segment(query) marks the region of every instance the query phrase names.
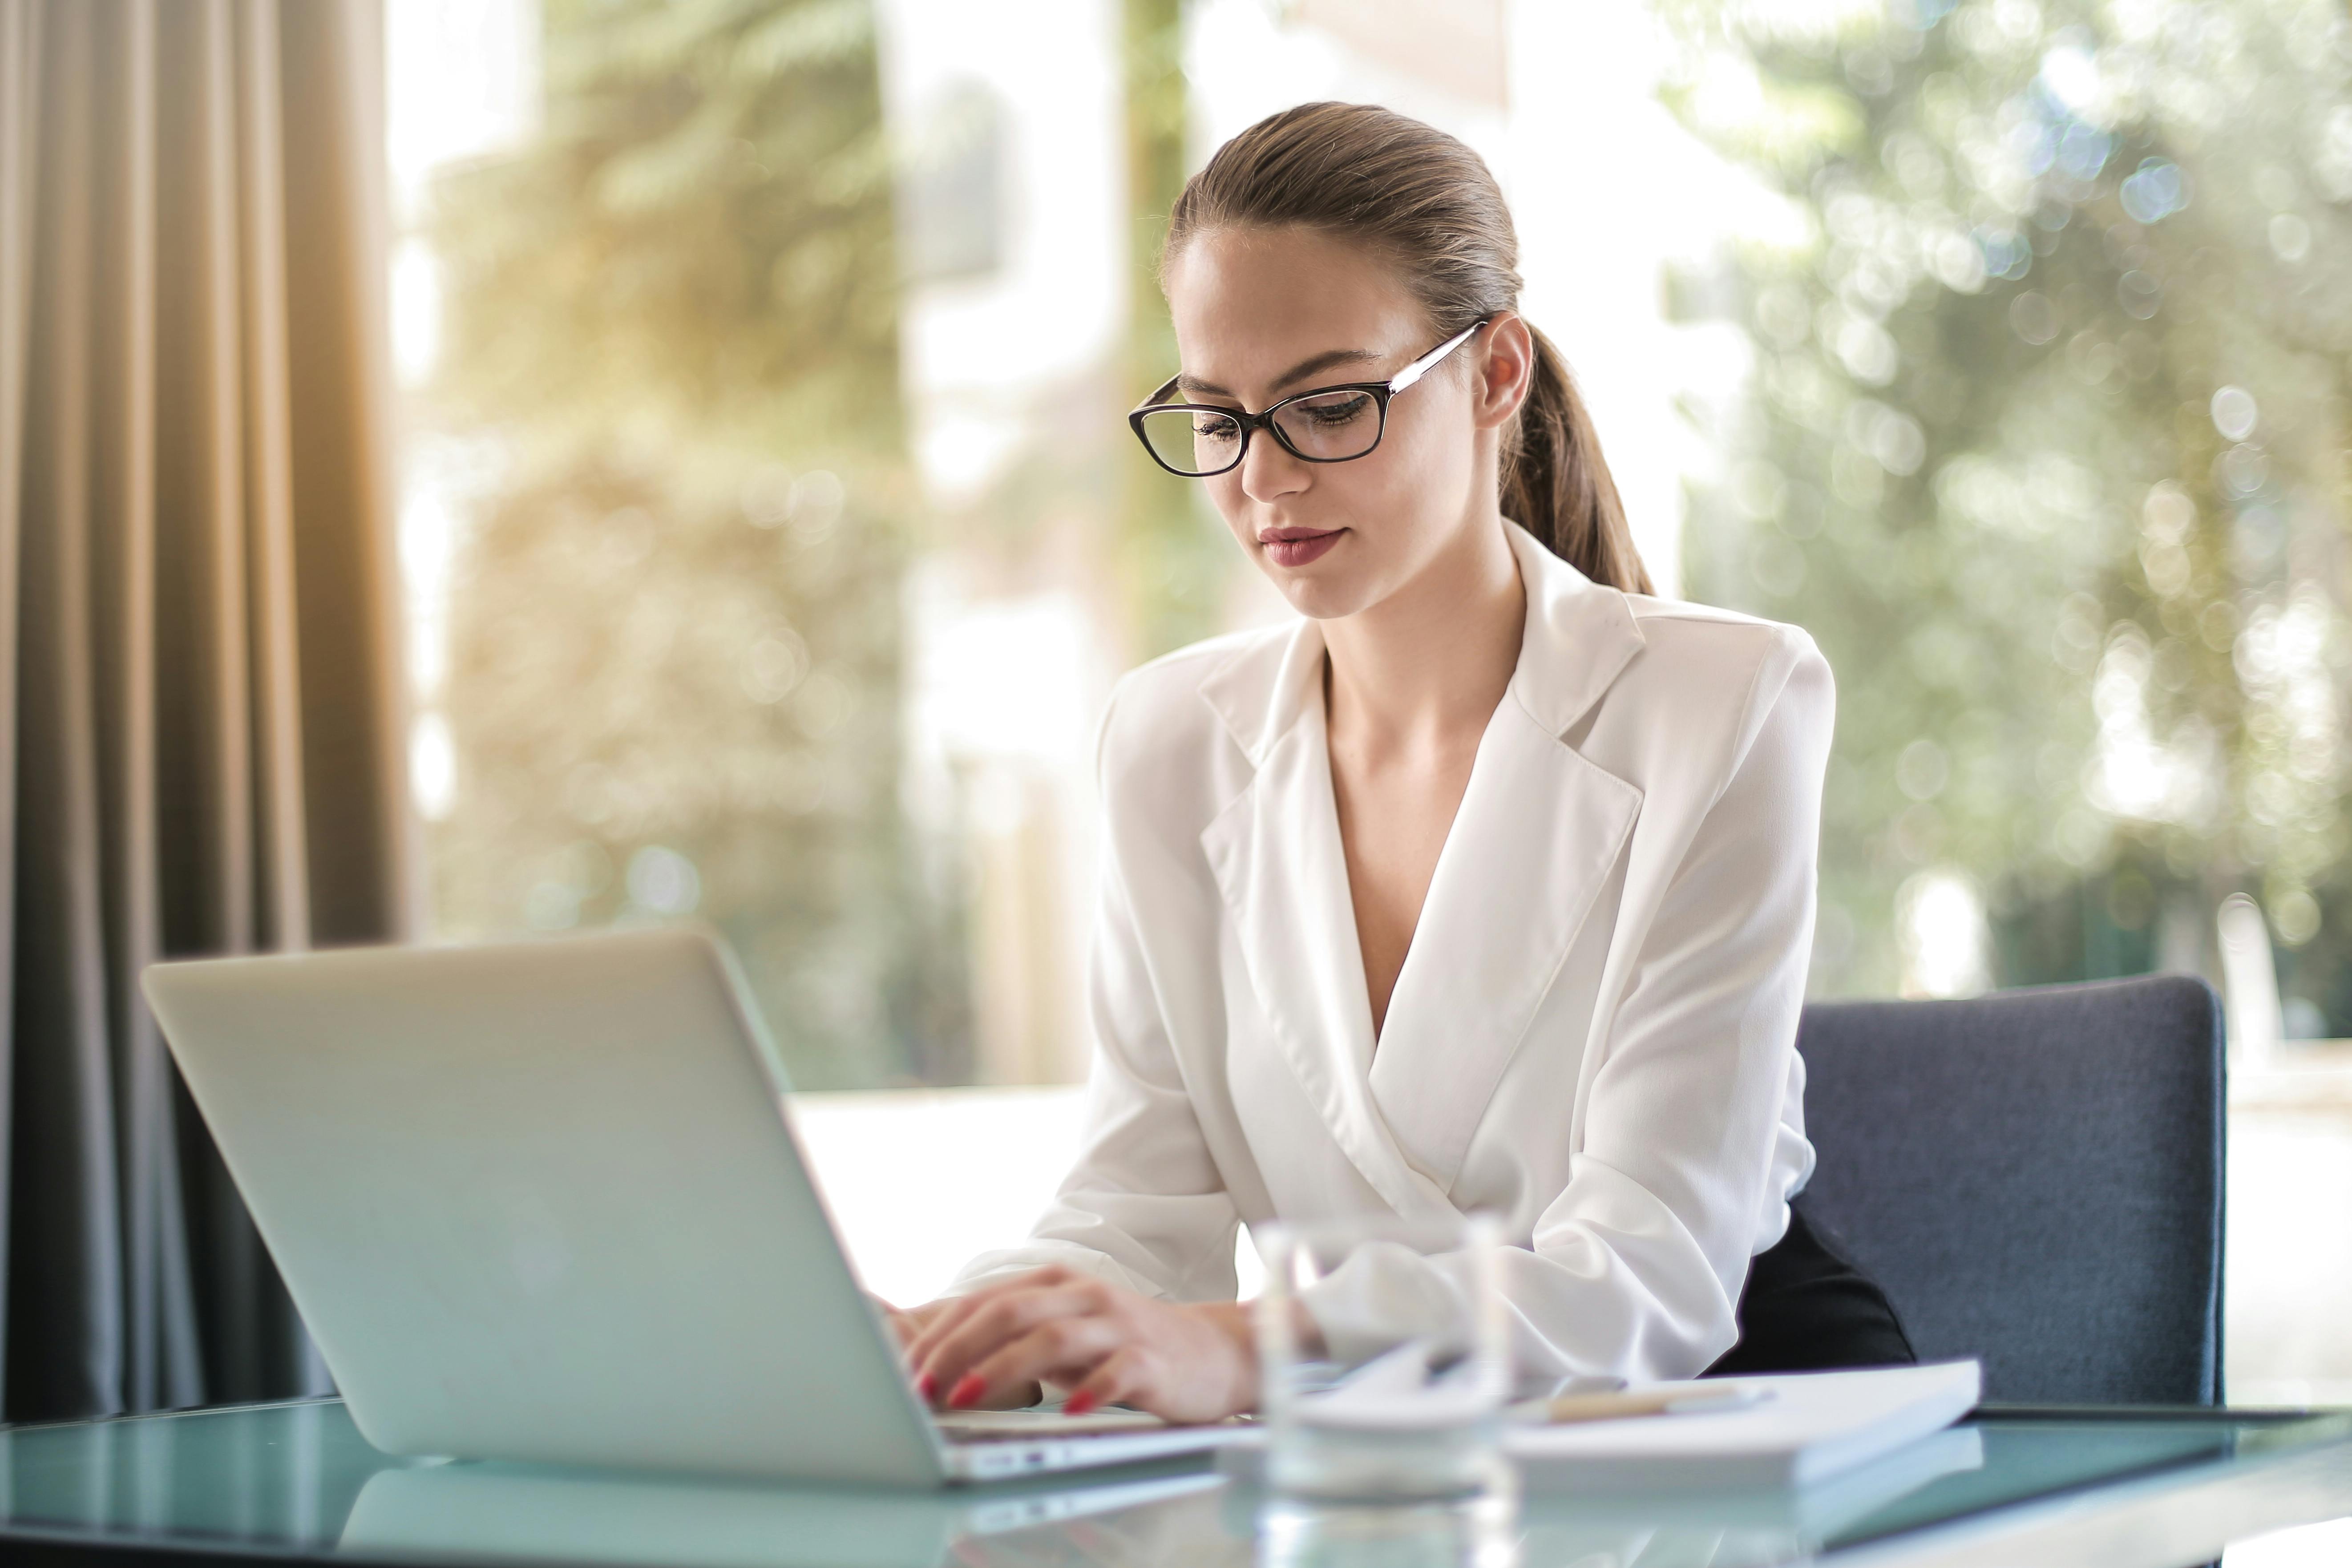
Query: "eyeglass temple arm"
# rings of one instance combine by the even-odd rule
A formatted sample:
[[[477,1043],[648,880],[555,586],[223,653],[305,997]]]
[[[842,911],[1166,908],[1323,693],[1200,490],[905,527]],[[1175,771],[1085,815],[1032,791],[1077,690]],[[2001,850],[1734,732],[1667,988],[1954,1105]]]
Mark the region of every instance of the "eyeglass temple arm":
[[[1488,323],[1490,317],[1475,322],[1462,331],[1405,367],[1388,384],[1391,395],[1400,393],[1413,384],[1448,354]]]
[[[1406,390],[1451,353],[1488,323],[1492,318],[1483,318],[1402,369],[1387,384],[1391,395]],[[1171,377],[1130,412],[1139,413],[1160,405],[1178,385],[1181,375]]]
[[[1161,404],[1175,391],[1181,380],[1180,376],[1172,376],[1136,406],[1130,413],[1142,413]]]

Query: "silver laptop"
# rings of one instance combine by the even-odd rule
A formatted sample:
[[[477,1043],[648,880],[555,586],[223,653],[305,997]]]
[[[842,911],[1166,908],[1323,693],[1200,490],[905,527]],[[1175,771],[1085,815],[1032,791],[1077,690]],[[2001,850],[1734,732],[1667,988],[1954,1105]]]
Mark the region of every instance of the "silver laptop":
[[[1075,1418],[1016,1412],[944,1428],[912,1394],[887,1328],[856,1279],[782,1111],[785,1072],[723,944],[700,930],[664,928],[478,947],[368,950],[156,964],[142,984],[191,1091],[362,1435],[386,1452],[923,1486],[1115,1463],[1208,1447],[1235,1436],[1234,1426],[1173,1428],[1129,1412]]]

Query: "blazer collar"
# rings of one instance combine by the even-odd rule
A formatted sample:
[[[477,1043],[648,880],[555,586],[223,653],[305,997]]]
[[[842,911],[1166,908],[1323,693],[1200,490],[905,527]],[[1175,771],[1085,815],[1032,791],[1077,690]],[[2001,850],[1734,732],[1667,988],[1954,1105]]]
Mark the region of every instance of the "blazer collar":
[[[1623,593],[1598,584],[1539,542],[1521,526],[1506,519],[1505,527],[1527,595],[1527,616],[1521,652],[1508,691],[1540,729],[1557,736],[1565,733],[1596,704],[1645,642]],[[1318,700],[1325,647],[1318,623],[1301,617],[1286,637],[1248,640],[1203,679],[1200,692],[1255,767],[1264,769],[1274,747]]]
[[[1510,689],[1539,728],[1556,736],[1565,733],[1596,704],[1645,643],[1623,592],[1596,584],[1513,521],[1505,524],[1527,594],[1528,614],[1522,650]]]

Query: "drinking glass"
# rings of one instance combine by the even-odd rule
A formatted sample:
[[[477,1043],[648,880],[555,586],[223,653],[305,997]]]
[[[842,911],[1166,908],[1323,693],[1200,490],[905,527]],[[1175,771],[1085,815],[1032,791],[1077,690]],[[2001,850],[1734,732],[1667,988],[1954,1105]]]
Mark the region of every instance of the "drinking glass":
[[[1502,1246],[1498,1222],[1482,1214],[1419,1220],[1385,1216],[1264,1226],[1256,1237],[1266,1272],[1255,1322],[1262,1380],[1261,1414],[1267,1426],[1265,1482],[1276,1495],[1341,1500],[1422,1500],[1467,1497],[1508,1486],[1509,1472],[1500,1452],[1500,1415],[1511,1388],[1507,1328],[1500,1286]]]

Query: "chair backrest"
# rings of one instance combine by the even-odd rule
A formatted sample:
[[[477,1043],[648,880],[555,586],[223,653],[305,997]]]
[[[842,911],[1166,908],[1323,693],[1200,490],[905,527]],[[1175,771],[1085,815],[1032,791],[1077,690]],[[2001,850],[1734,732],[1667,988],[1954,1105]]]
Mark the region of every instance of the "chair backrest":
[[[1808,1071],[1805,1115],[1820,1163],[1801,1204],[1886,1291],[1922,1359],[1981,1357],[1988,1401],[2038,1404],[2215,1404],[2220,1399],[2224,1110],[2221,1005],[2210,985],[2188,976],[2158,977],[2021,990],[1957,1001],[1821,1003],[1805,1007],[1798,1040]]]

